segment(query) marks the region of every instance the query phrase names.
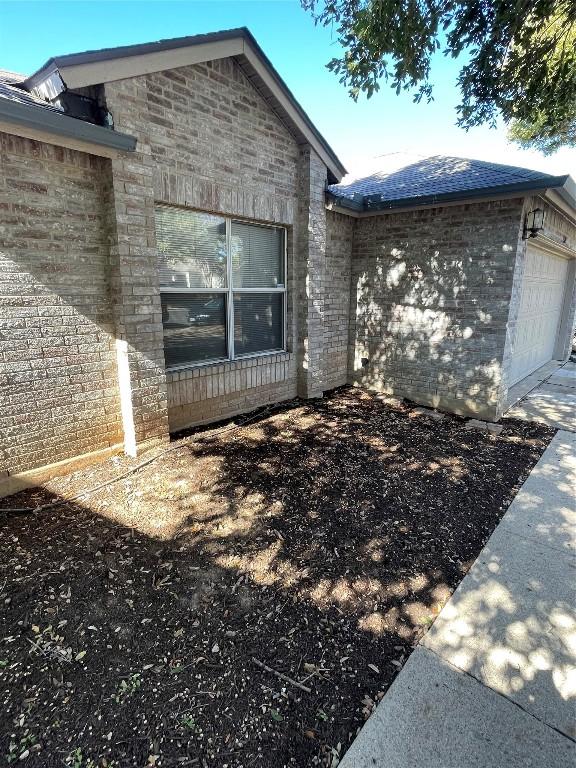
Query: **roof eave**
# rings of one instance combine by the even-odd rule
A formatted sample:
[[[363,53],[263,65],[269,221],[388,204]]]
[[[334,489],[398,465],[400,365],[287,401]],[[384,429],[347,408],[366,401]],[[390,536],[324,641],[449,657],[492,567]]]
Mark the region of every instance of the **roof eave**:
[[[58,71],[58,67],[54,59],[51,58],[39,69],[30,75],[24,80],[19,85],[28,91],[31,91],[32,89]]]
[[[555,188],[557,192],[568,205],[576,212],[576,183],[570,175],[566,175],[564,184]]]
[[[341,196],[332,191],[328,193],[332,202],[340,208],[349,208],[357,212],[368,213],[384,213],[399,209],[440,206],[444,203],[472,201],[482,199],[493,199],[504,196],[508,197],[515,194],[521,195],[528,192],[541,191],[549,189],[556,189],[569,205],[576,209],[576,188],[570,176],[564,175],[530,180],[503,185],[478,188],[462,191],[442,193],[435,195],[420,196],[392,199],[386,199],[379,195],[367,195],[363,197],[362,202]]]
[[[40,140],[56,139],[54,143],[108,157],[127,152],[133,152],[136,147],[136,138],[130,135],[118,132],[53,111],[5,99],[0,99],[0,124],[3,130],[10,130],[17,135]]]
[[[252,64],[260,65],[261,76],[266,75],[266,87],[271,88],[280,102],[284,102],[284,108],[293,114],[295,124],[303,126],[302,136],[318,153],[329,170],[329,183],[338,183],[346,173],[345,168],[326,140],[312,122],[248,29],[243,27],[230,30],[146,44],[53,57],[26,81],[26,87],[33,88],[38,86],[57,72],[66,86],[72,89],[155,72],[168,68],[167,60],[172,52],[174,61],[172,68],[228,56],[246,57]],[[131,68],[119,67],[110,68],[109,62],[139,59]],[[198,49],[195,57],[183,52],[187,49]]]
[[[330,190],[327,190],[326,197],[327,202],[333,206],[358,212],[362,212],[365,210],[363,198],[358,199],[358,197],[352,198],[344,196],[340,196],[334,193]]]

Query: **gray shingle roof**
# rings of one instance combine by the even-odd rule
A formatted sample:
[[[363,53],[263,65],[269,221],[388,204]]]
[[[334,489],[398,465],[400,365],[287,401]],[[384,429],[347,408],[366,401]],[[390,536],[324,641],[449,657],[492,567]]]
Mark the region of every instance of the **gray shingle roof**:
[[[4,69],[0,69],[0,81],[12,83],[19,83],[24,81],[27,76],[19,73]]]
[[[383,209],[413,205],[432,204],[450,199],[455,200],[473,197],[482,192],[487,194],[510,191],[516,188],[544,188],[548,186],[558,186],[560,181],[564,182],[567,177],[559,177],[533,170],[471,159],[442,156],[434,156],[427,158],[420,158],[404,164],[400,162],[392,171],[388,168],[381,169],[361,178],[351,179],[329,187],[329,193],[344,205],[359,210]]]

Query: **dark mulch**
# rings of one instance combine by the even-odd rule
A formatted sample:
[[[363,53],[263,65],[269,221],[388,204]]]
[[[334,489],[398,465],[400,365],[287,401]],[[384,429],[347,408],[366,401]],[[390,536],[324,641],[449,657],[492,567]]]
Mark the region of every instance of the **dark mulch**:
[[[359,391],[342,390],[314,403],[295,402],[235,430],[218,434],[208,431],[133,475],[76,503],[29,515],[0,515],[1,574],[0,679],[1,687],[0,764],[22,761],[25,766],[188,766],[231,767],[334,766],[406,660],[412,648],[464,575],[554,432],[546,427],[510,420],[499,437],[464,430],[464,420],[449,416],[440,422],[418,415],[408,404],[391,405]],[[2,507],[34,504],[92,486],[134,465],[119,458],[1,502]],[[254,664],[254,658],[312,689],[308,693]]]

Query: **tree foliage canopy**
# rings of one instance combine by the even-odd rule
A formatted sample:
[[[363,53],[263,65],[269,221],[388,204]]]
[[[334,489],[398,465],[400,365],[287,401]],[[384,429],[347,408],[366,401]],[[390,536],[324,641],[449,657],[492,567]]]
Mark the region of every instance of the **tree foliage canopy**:
[[[513,127],[512,137],[527,145],[534,145],[550,151],[565,143],[573,143],[576,124],[576,0],[301,0],[303,7],[312,13],[316,23],[334,27],[344,52],[341,57],[332,59],[327,65],[348,88],[354,100],[363,92],[369,97],[379,90],[381,80],[388,81],[396,91],[415,90],[415,101],[432,98],[431,59],[441,49],[445,56],[463,57],[464,62],[457,80],[461,93],[457,124],[466,129],[484,123],[494,125],[499,114]]]

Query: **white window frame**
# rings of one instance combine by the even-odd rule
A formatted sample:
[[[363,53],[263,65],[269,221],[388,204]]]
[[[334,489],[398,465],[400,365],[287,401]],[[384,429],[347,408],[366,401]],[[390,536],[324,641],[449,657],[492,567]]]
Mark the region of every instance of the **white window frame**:
[[[234,361],[285,353],[287,348],[287,228],[280,225],[270,224],[218,214],[212,214],[224,219],[226,230],[226,288],[173,288],[160,286],[160,294],[218,294],[226,297],[226,335],[227,357],[215,358],[198,362],[192,362],[166,368],[167,372],[177,371],[214,365]],[[231,231],[233,222],[248,224],[281,230],[283,241],[283,285],[279,287],[249,288],[236,289],[233,285],[233,273],[231,253]],[[282,346],[276,349],[259,352],[236,355],[234,348],[234,294],[273,294],[283,294],[282,309],[283,313],[282,332]],[[208,213],[195,209],[179,209],[187,210],[191,213]],[[157,203],[157,207],[176,207]]]

